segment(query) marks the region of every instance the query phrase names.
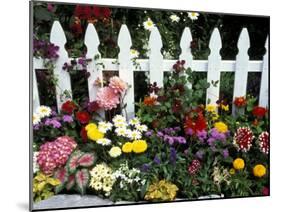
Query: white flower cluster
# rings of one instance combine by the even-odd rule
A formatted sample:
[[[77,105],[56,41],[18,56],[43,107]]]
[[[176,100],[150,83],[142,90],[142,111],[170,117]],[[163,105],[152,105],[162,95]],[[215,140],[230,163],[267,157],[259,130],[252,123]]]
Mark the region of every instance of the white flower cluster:
[[[35,172],[39,171],[39,166],[37,162],[37,157],[39,153],[40,152],[33,152],[33,173],[37,173]]]
[[[229,179],[230,175],[227,169],[222,167],[215,166],[213,170],[212,177],[213,175],[213,180],[216,185],[219,186],[222,184],[220,183],[226,182],[228,186],[230,182]]]
[[[110,194],[115,181],[115,179],[113,175],[112,174],[112,169],[104,163],[100,163],[102,164],[97,164],[90,172],[91,178],[90,183],[90,187],[92,187],[95,191],[100,192],[104,192],[105,197],[106,196],[109,196]]]
[[[44,105],[40,106],[37,108],[35,113],[33,113],[32,119],[33,125],[39,124],[42,118],[49,117],[51,115],[51,111],[52,112],[50,107],[46,106],[42,106]]]
[[[131,187],[130,185],[134,183],[135,183],[140,186],[139,187],[136,191],[140,191],[141,188],[140,187],[146,183],[146,180],[144,178],[143,181],[140,177],[140,170],[135,168],[129,169],[128,164],[126,161],[125,163],[121,164],[120,165],[119,169],[112,173],[115,179],[117,183],[117,181],[120,182],[116,185],[118,185],[120,189],[127,190]]]

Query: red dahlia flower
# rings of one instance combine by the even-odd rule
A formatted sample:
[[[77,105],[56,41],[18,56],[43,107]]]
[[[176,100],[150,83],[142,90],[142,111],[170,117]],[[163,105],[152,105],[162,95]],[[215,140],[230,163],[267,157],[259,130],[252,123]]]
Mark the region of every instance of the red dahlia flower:
[[[246,98],[243,96],[239,97],[236,97],[234,101],[234,105],[237,107],[242,107],[246,106],[247,102]]]
[[[248,127],[239,127],[234,135],[233,142],[236,147],[239,151],[247,152],[251,148],[254,137],[252,130]]]
[[[184,127],[186,134],[189,134],[193,135],[206,129],[207,125],[205,118],[202,111],[199,109],[196,110],[200,112],[196,112],[190,113],[187,117],[186,115]],[[192,115],[193,113],[193,117]]]
[[[75,109],[77,109],[77,107],[75,103],[69,100],[67,101],[64,103],[63,103],[61,108],[62,112],[64,112],[68,114],[72,114]]]
[[[267,132],[263,132],[259,135],[258,140],[261,153],[262,152],[266,154],[270,153],[269,152],[269,133]]]
[[[257,106],[255,106],[252,111],[252,114],[257,117],[260,118],[264,117],[267,111],[267,109],[263,107]]]
[[[82,111],[80,111],[76,113],[76,117],[78,121],[82,124],[87,124],[90,120],[90,116],[88,112]]]

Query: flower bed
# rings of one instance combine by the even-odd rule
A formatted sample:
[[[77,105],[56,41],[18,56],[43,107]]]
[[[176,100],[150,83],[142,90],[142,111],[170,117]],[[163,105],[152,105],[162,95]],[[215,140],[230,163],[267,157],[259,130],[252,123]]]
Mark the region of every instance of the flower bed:
[[[235,116],[231,115],[230,108],[233,103],[219,99],[215,105],[202,105],[200,101],[205,91],[210,85],[206,80],[199,80],[194,85],[192,69],[185,69],[185,61],[178,61],[173,67],[173,71],[165,76],[163,87],[158,87],[156,83],[149,85],[148,93],[143,100],[137,104],[138,110],[135,117],[131,119],[126,119],[126,104],[123,100],[129,87],[120,77],[111,77],[105,85],[98,90],[96,101],[81,105],[74,101],[68,100],[61,107],[61,114],[46,106],[40,106],[33,115],[34,145],[34,166],[33,193],[35,203],[54,195],[69,194],[94,195],[114,202],[125,201],[133,202],[146,201],[172,201],[177,198],[184,199],[193,199],[214,194],[221,194],[225,197],[235,197],[263,195],[269,195],[269,156],[268,112],[266,108],[258,106],[256,98],[250,96],[244,97],[238,97],[234,100]],[[192,90],[187,86],[188,82],[193,84]]]

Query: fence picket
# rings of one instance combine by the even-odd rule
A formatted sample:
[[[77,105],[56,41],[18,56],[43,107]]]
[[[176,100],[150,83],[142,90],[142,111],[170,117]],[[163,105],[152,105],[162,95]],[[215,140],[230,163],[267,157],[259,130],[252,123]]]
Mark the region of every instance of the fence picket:
[[[249,59],[248,50],[250,46],[249,34],[246,28],[243,28],[243,29],[239,37],[238,44],[238,49],[239,51],[236,57],[236,62],[235,79],[234,84],[233,101],[235,97],[245,96],[246,95],[247,83],[248,73]],[[232,110],[233,115],[237,114],[237,109],[234,104]],[[240,113],[244,113],[242,109],[240,109]]]
[[[133,117],[134,117],[135,108],[134,101],[134,79],[133,64],[130,55],[130,49],[132,45],[131,37],[128,29],[126,25],[124,23],[121,27],[118,37],[118,46],[120,47],[120,51],[118,55],[119,67],[119,75],[121,79],[128,83],[129,87],[129,88],[123,102],[127,104],[125,109],[123,111],[122,109],[123,115],[126,115],[129,119]]]
[[[259,105],[265,107],[269,106],[268,105],[268,38],[267,38],[265,43],[265,47],[266,51],[264,56],[263,57],[262,75],[261,80],[260,92],[259,101]]]
[[[210,100],[209,104],[216,104],[216,102],[219,98],[220,82],[220,71],[221,61],[220,50],[222,46],[221,35],[220,37],[219,29],[215,28],[212,34],[210,39],[209,46],[211,52],[208,58],[208,64],[207,81],[211,84],[209,88],[207,90],[207,96],[206,101],[207,103],[209,99]],[[215,88],[215,86],[210,82],[217,82],[218,81]]]
[[[85,34],[85,38],[84,42],[87,48],[86,58],[92,60],[88,62],[87,69],[87,70],[90,74],[90,76],[88,79],[88,84],[89,100],[93,102],[96,98],[97,91],[98,87],[94,85],[94,84],[98,77],[102,82],[103,80],[101,67],[97,64],[96,66],[98,58],[102,57],[101,56],[98,50],[98,47],[100,43],[98,35],[95,28],[93,24],[89,23],[87,27]]]
[[[34,58],[33,61],[33,77],[32,75],[33,79],[33,112],[35,112],[36,108],[40,106],[40,102],[38,88],[37,80],[36,75],[36,69],[38,66],[39,68],[41,64],[40,64],[42,61],[36,58]]]
[[[163,69],[163,55],[161,54],[162,42],[161,36],[157,27],[153,27],[153,28],[150,35],[149,42],[150,55],[149,58],[149,65],[150,71],[149,69],[150,77],[150,83],[156,82],[159,87],[162,87],[163,85],[163,78],[164,74]]]
[[[192,68],[193,55],[192,55],[190,46],[192,39],[192,35],[189,28],[187,27],[185,27],[185,28],[182,35],[181,39],[180,44],[181,49],[180,60],[185,60],[185,65],[186,69],[188,67]],[[189,83],[186,85],[190,88],[192,88],[192,84],[190,83]]]
[[[56,45],[59,46],[59,52],[58,50],[59,57],[56,62],[55,64],[54,73],[55,77],[58,79],[56,87],[56,96],[58,111],[60,110],[61,106],[66,99],[72,98],[71,85],[70,76],[68,72],[62,70],[63,65],[65,62],[69,62],[67,51],[66,51],[64,46],[66,42],[66,39],[65,34],[59,22],[58,21],[54,21],[51,31],[50,36],[50,41]],[[63,95],[65,91],[69,92],[70,96],[69,98],[62,98]]]

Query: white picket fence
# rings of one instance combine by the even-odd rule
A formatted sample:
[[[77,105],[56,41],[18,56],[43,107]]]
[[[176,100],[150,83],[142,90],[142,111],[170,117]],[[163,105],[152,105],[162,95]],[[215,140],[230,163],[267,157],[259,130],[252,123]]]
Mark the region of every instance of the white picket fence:
[[[137,59],[136,61],[139,65],[138,69],[134,66],[130,56],[130,51],[132,44],[131,37],[127,26],[123,24],[120,30],[118,38],[118,44],[120,51],[118,57],[118,64],[115,59],[107,58],[101,58],[98,49],[100,43],[98,35],[93,24],[89,24],[86,31],[84,42],[87,48],[86,58],[93,58],[98,54],[100,58],[99,61],[92,60],[87,67],[87,71],[91,73],[88,82],[89,98],[91,102],[96,99],[97,87],[93,85],[97,77],[103,78],[102,73],[107,70],[114,71],[119,71],[119,76],[131,86],[125,98],[127,105],[127,113],[128,117],[134,116],[134,71],[149,71],[150,79],[150,83],[157,82],[158,86],[163,86],[163,77],[165,71],[171,71],[173,64],[178,60],[164,60],[161,53],[162,43],[161,36],[156,26],[151,31],[149,42],[149,46],[150,52],[149,59]],[[207,60],[194,60],[190,48],[190,43],[193,39],[190,30],[187,26],[183,32],[180,42],[181,52],[179,59],[186,61],[186,67],[190,67],[197,72],[207,72],[207,78],[208,82],[220,80],[220,76],[221,72],[235,72],[234,90],[233,97],[242,96],[246,95],[247,82],[248,72],[261,72],[262,75],[261,80],[259,103],[262,106],[267,107],[268,103],[268,37],[265,43],[266,52],[261,61],[249,60],[248,50],[250,46],[249,34],[246,28],[242,30],[237,44],[239,52],[235,60],[222,60],[219,52],[222,46],[221,36],[218,29],[215,28],[210,38],[209,47],[211,52]],[[56,87],[57,108],[61,108],[63,101],[60,97],[62,92],[66,90],[71,91],[70,75],[62,69],[64,62],[70,62],[71,58],[69,58],[64,46],[66,42],[65,34],[59,22],[55,21],[53,24],[50,35],[50,41],[59,47],[59,58],[56,62],[54,72],[58,79],[58,84]],[[43,60],[34,58],[33,61],[33,108],[37,108],[40,104],[36,77],[35,72],[36,69],[44,69]],[[211,104],[215,104],[219,96],[219,92],[220,84],[218,83],[216,87],[212,86],[207,90],[206,103],[209,98]],[[98,65],[103,62],[104,66]]]

